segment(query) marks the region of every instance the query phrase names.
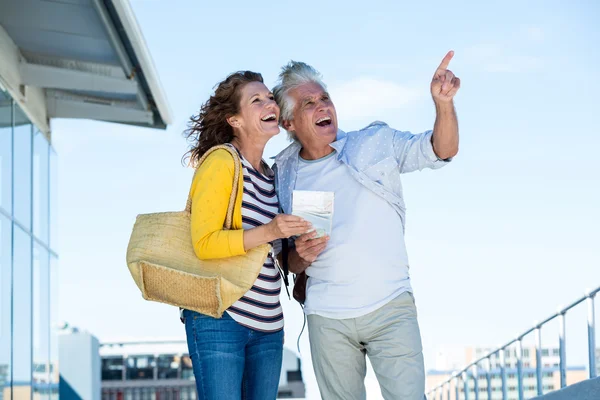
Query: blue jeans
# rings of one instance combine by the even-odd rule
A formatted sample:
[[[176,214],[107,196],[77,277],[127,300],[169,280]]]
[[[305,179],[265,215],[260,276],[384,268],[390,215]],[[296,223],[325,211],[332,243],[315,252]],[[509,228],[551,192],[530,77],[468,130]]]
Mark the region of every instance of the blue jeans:
[[[256,331],[239,324],[225,312],[220,320],[188,310],[184,310],[185,325],[189,352],[193,366],[199,400],[276,400],[282,364],[283,348],[283,330],[272,333]]]

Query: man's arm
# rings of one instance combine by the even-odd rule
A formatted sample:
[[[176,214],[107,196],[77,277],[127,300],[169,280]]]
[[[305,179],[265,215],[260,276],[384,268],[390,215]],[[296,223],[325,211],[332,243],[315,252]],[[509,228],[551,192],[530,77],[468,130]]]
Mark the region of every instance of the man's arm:
[[[436,118],[433,131],[430,130],[421,134],[415,135],[409,132],[394,131],[393,145],[396,157],[401,173],[406,173],[427,168],[435,169],[446,165],[449,160],[457,154],[459,141],[458,124],[453,102],[453,98],[460,87],[460,79],[454,76],[452,72],[446,69],[454,53],[450,51],[445,57],[433,76],[431,84],[431,92],[436,109]]]
[[[305,271],[309,267],[311,263],[301,258],[296,250],[297,249],[291,249],[289,253],[288,259],[289,271],[295,274],[299,274]]]
[[[288,257],[289,271],[296,274],[302,273],[316,260],[318,256],[326,247],[329,236],[324,236],[315,240],[316,232],[314,231],[302,235],[295,240],[295,248],[291,249]]]
[[[460,79],[447,69],[454,54],[451,50],[444,58],[434,74],[431,85],[431,92],[436,108],[436,118],[432,140],[433,148],[438,158],[445,160],[455,156],[458,152],[459,138],[457,117],[454,106],[453,99],[460,87]]]
[[[444,160],[454,157],[458,152],[459,138],[457,118],[453,102],[436,104],[436,118],[434,126],[434,132],[432,138],[433,149],[437,157]]]

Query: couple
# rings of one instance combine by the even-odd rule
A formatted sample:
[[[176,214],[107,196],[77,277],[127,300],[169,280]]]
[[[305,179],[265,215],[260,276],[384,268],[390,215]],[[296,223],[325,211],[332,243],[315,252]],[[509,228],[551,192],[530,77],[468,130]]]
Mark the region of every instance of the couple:
[[[268,242],[280,250],[282,239],[290,238],[289,270],[297,275],[305,271],[308,276],[304,311],[307,316],[313,364],[322,399],[366,399],[364,380],[368,355],[386,399],[422,400],[424,396],[424,365],[416,310],[411,288],[404,239],[405,208],[399,174],[427,168],[441,168],[458,152],[458,127],[453,100],[461,82],[447,67],[454,53],[449,51],[434,74],[430,87],[437,113],[433,130],[417,135],[393,129],[381,122],[375,122],[360,131],[346,133],[338,129],[336,110],[319,73],[308,64],[292,61],[283,68],[273,93],[266,87],[260,74],[248,71],[233,73],[217,86],[215,92],[203,106],[186,133],[192,144],[188,155],[193,166],[213,146],[226,144],[237,150],[242,163],[243,187],[235,203],[232,230],[222,230],[232,188],[234,160],[226,150],[215,150],[200,166],[192,185],[191,235],[196,255],[202,259],[230,257],[243,254],[251,248]],[[282,308],[279,299],[282,278],[275,262],[269,254],[253,287],[218,319],[187,310],[182,310],[199,399],[230,400],[246,399],[269,400],[276,399],[281,368],[284,337]],[[316,238],[308,222],[291,214],[292,190],[330,191],[336,194],[331,236]],[[273,171],[263,160],[263,150],[268,140],[279,133],[281,125],[288,133],[293,143],[276,157]]]

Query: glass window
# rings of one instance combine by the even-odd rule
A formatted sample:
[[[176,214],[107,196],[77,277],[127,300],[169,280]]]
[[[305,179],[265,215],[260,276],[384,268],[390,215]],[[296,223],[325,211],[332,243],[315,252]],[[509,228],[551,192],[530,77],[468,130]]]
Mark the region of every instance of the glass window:
[[[129,356],[127,359],[127,365],[126,374],[128,380],[141,380],[154,379],[154,371],[155,361],[154,356],[146,355],[148,356]]]
[[[50,146],[49,155],[50,181],[50,248],[55,252],[57,252],[58,246],[57,236],[58,226],[57,214],[58,206],[58,190],[57,177],[58,173],[57,155],[53,148]]]
[[[196,389],[193,387],[182,387],[181,390],[180,400],[195,400],[196,398]]]
[[[11,290],[12,276],[11,260],[12,242],[11,228],[12,224],[9,219],[0,214],[0,394],[3,394],[5,398],[11,399],[11,358],[12,354],[11,337],[11,300],[12,294]]]
[[[158,379],[178,379],[178,374],[180,362],[180,357],[175,355],[160,355],[157,360],[158,374]]]
[[[33,371],[34,393],[46,393],[48,389],[48,384],[50,380],[49,372],[50,340],[50,307],[49,300],[50,296],[49,255],[47,250],[38,244],[34,244],[33,272]]]
[[[301,382],[302,380],[302,375],[301,370],[298,370],[294,371],[287,371],[287,378],[288,382],[294,382],[298,381]]]
[[[49,169],[49,144],[44,134],[36,130],[34,137],[33,170],[33,232],[35,236],[45,244],[49,245],[49,182],[50,178]]]
[[[51,398],[58,398],[59,371],[58,362],[58,333],[57,328],[59,325],[58,302],[58,290],[59,286],[58,275],[58,259],[52,255],[50,257],[50,269],[49,273],[50,285],[49,307],[50,319],[50,366],[49,370],[50,374],[51,389],[53,397]]]
[[[182,368],[182,374],[181,378],[184,379],[188,380],[192,380],[194,379],[192,362],[191,361],[190,357],[188,355],[184,355],[181,360]]]
[[[0,206],[7,214],[12,215],[12,100],[0,90]]]
[[[560,352],[558,348],[554,348],[552,351],[553,356],[559,356]]]
[[[101,377],[102,381],[106,381],[123,380],[124,361],[122,356],[115,357],[107,357],[102,359],[102,373]]]
[[[30,385],[32,376],[32,333],[31,324],[32,316],[31,312],[32,300],[32,239],[28,234],[15,225],[14,228],[14,254],[13,277],[13,368],[13,377],[14,385]]]
[[[32,169],[32,125],[28,122],[20,109],[15,105],[14,116],[15,114],[15,124],[13,137],[14,145],[14,205],[14,216],[27,230],[31,230],[31,211],[32,189],[31,181]]]

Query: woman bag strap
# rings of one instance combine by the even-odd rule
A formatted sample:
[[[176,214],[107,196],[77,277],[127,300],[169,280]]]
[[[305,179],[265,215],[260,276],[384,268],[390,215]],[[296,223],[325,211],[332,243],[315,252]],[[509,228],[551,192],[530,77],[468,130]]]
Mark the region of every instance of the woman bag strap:
[[[240,170],[241,160],[236,150],[232,146],[226,145],[219,145],[211,148],[203,155],[199,161],[193,176],[192,181],[193,182],[202,164],[210,154],[217,150],[223,149],[229,152],[233,158],[234,162],[234,173],[232,189],[229,201],[224,227],[227,230],[231,229],[233,216],[233,213],[238,191],[238,185],[240,177]],[[185,211],[191,214],[192,201],[191,190],[190,190],[185,209]]]

